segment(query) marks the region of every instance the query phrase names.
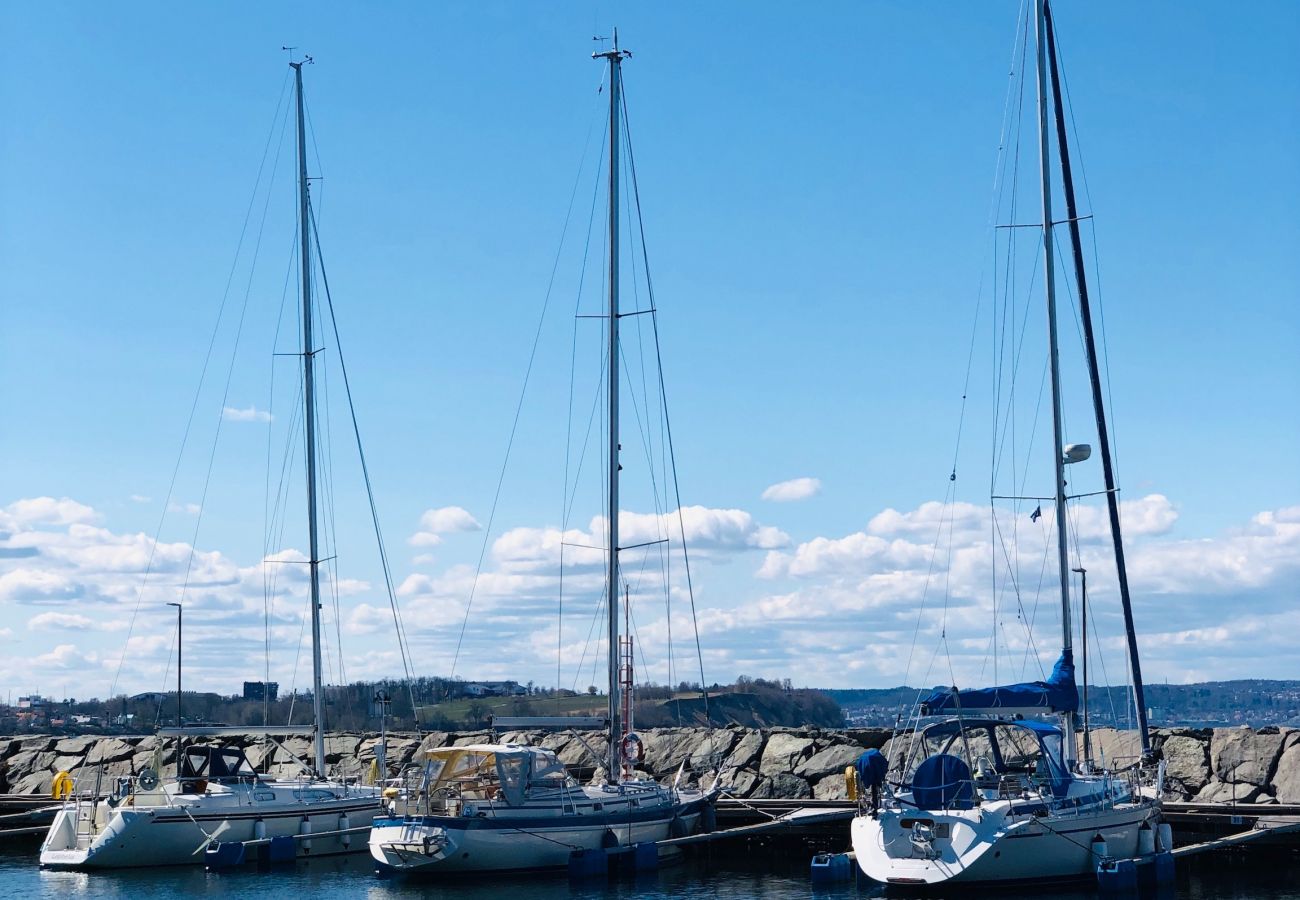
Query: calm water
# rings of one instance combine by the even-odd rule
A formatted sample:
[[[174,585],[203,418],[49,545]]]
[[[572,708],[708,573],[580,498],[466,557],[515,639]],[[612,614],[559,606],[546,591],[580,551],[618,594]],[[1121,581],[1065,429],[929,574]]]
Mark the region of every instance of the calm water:
[[[698,898],[788,900],[799,898],[865,898],[883,896],[880,890],[847,884],[815,889],[808,880],[805,854],[758,847],[752,853],[685,862],[636,879],[577,884],[564,877],[533,877],[444,884],[377,879],[364,856],[319,860],[282,870],[208,874],[200,868],[88,874],[40,871],[35,862],[36,844],[0,847],[0,897],[43,898],[87,897],[120,898],[259,898],[295,896],[303,900],[418,898],[466,900],[507,897],[529,900],[580,900],[600,898]],[[1255,853],[1203,857],[1180,869],[1175,885],[1144,897],[1169,900],[1300,900],[1300,855],[1291,853]],[[1013,895],[1020,898],[1046,896],[1067,900],[1096,900],[1096,893],[1081,890],[1025,891]]]

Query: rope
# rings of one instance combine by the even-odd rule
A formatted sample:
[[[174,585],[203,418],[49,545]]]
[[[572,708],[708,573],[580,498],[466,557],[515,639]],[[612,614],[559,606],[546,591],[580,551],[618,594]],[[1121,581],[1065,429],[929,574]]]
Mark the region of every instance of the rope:
[[[512,423],[502,464],[500,468],[489,515],[461,627],[458,636],[450,676],[454,678],[485,557],[522,411],[551,297],[560,259],[567,235],[577,191],[586,157],[586,146],[583,155],[570,197],[560,237],[531,348]]]
[[[685,533],[679,482],[663,368],[657,317],[657,306],[649,267],[642,209],[630,130],[627,124],[626,94],[623,111],[626,142],[643,260],[645,264],[647,293],[650,304],[650,317],[652,323],[659,390],[662,403],[664,428],[667,439],[668,459],[671,467],[674,498],[676,502],[678,523],[694,634],[696,654],[700,672],[700,686],[706,723],[712,724],[708,706],[708,694],[699,631],[697,610],[689,559],[689,553]],[[714,741],[710,730],[710,743]]]
[[[356,445],[387,592],[393,617],[405,674],[408,692],[417,731],[419,727],[418,715],[415,710],[414,686],[409,653],[409,643],[396,599],[390,565],[381,527],[369,469],[360,433],[358,420],[352,394],[326,270],[324,265],[315,215],[309,206],[309,218],[312,230],[312,235],[318,251],[316,255],[328,308],[354,436]]]
[[[115,696],[130,642],[153,567],[156,552],[192,427],[228,299],[257,195],[270,146],[281,112],[289,79],[287,73],[282,83],[271,126],[259,165],[254,187],[244,218],[236,248],[205,355],[200,375],[164,500],[135,604],[129,622],[123,650],[110,685],[109,696]]]

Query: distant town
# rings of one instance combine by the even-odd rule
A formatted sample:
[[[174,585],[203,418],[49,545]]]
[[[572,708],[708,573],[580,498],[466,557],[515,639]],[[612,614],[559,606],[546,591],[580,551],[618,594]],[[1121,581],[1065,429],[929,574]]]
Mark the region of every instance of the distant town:
[[[605,707],[605,695],[592,686],[581,692],[507,680],[417,679],[409,685],[403,681],[362,682],[325,688],[331,729],[377,730],[382,712],[390,728],[453,730],[485,727],[494,715],[570,714],[598,713]],[[923,690],[912,688],[841,690],[794,689],[789,683],[742,677],[733,685],[713,684],[703,693],[698,684],[683,683],[674,688],[652,684],[638,691],[636,721],[642,727],[703,723],[769,726],[890,727],[905,719]],[[1242,680],[1185,685],[1147,684],[1146,697],[1151,724],[1165,727],[1300,726],[1300,680]],[[176,721],[176,692],[154,691],[105,700],[48,697],[34,692],[0,704],[0,733],[47,732],[74,733],[142,733]],[[243,725],[310,721],[311,693],[298,691],[282,697],[278,682],[245,681],[239,694],[184,692],[180,710],[185,722]],[[1131,694],[1127,688],[1089,687],[1088,715],[1093,726],[1131,727]]]
[[[1300,680],[1237,680],[1178,685],[1156,683],[1145,686],[1148,715],[1152,726],[1201,728],[1246,725],[1258,728],[1269,725],[1300,726]],[[901,687],[888,689],[830,690],[826,692],[842,707],[848,724],[858,726],[893,726],[900,716],[905,720],[919,698],[933,690]],[[1130,689],[1126,687],[1091,687],[1087,689],[1089,721],[1095,726],[1132,727],[1133,709]]]

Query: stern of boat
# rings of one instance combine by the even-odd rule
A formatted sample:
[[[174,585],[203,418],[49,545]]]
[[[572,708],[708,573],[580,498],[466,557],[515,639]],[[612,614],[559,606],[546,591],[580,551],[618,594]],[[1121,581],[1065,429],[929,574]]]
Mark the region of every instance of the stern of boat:
[[[374,820],[368,840],[369,850],[379,873],[412,872],[437,868],[454,854],[453,840],[448,830],[438,825],[412,819],[380,818]]]

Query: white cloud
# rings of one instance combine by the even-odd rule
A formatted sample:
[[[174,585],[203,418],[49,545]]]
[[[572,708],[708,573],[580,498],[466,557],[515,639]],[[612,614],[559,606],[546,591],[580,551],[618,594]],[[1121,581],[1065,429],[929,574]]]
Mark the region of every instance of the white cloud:
[[[137,494],[133,494],[128,498],[133,502],[141,504],[146,504],[151,502],[152,498],[148,496]]]
[[[179,513],[192,516],[196,516],[202,511],[202,507],[196,503],[191,503],[171,502],[168,507],[168,511],[174,513]]]
[[[85,615],[53,612],[46,612],[34,616],[27,621],[28,630],[86,630],[94,627],[94,622]]]
[[[420,519],[421,530],[412,535],[408,540],[409,545],[417,547],[432,547],[442,543],[442,534],[480,530],[482,525],[463,507],[453,506],[425,510]]]
[[[762,492],[760,499],[777,502],[790,502],[809,498],[820,492],[822,486],[819,479],[810,477],[800,477],[771,485]]]
[[[25,568],[16,568],[0,575],[0,603],[13,603],[37,605],[55,603],[76,599],[81,596],[82,592],[78,585],[65,575],[55,572]]]
[[[270,412],[258,409],[251,405],[245,408],[224,407],[222,413],[223,420],[235,422],[252,422],[269,423],[274,418]]]
[[[59,644],[50,652],[36,656],[31,662],[38,668],[62,670],[71,670],[92,668],[97,665],[98,659],[95,654],[84,654],[73,644]]]
[[[36,498],[22,499],[12,503],[0,510],[0,525],[8,529],[41,526],[65,526],[75,523],[89,523],[98,520],[99,516],[93,508],[67,498],[56,499],[46,496]]]

